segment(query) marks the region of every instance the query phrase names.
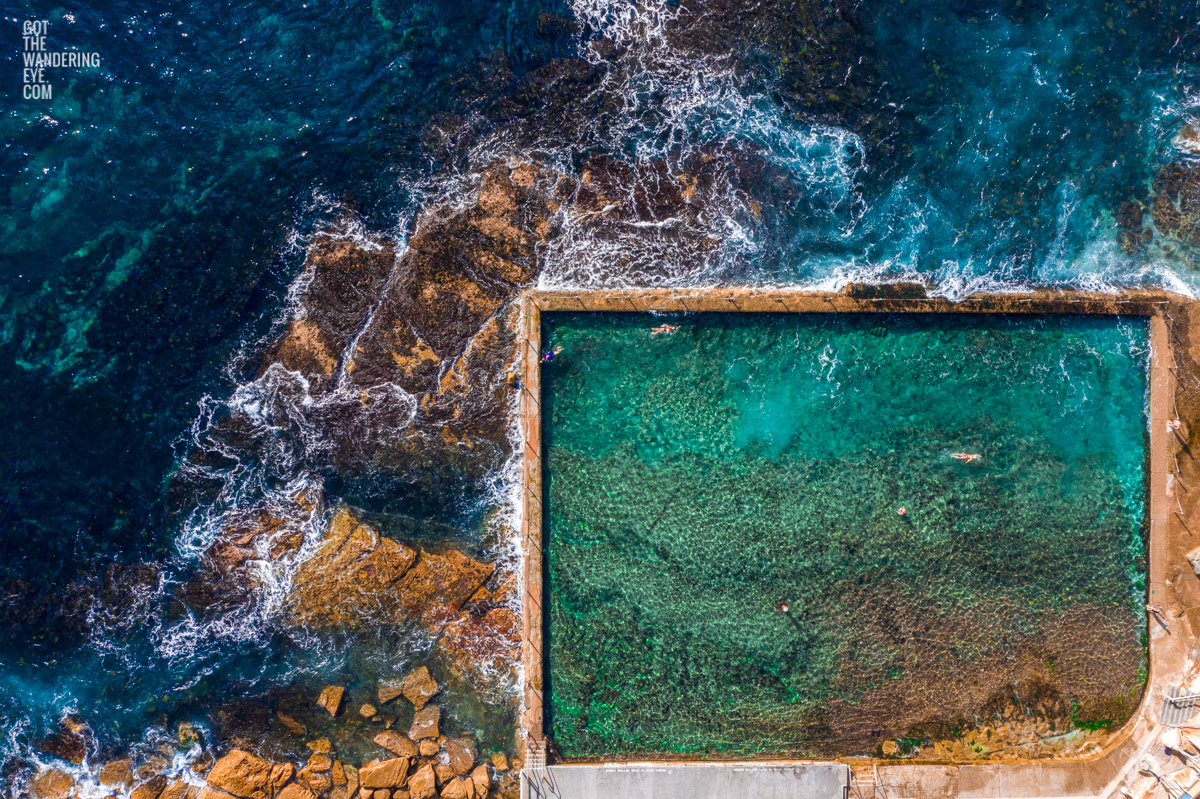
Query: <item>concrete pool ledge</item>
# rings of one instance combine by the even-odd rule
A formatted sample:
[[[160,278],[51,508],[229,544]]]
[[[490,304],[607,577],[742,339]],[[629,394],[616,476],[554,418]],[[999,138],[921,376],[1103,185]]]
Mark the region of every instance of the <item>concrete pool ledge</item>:
[[[786,784],[807,785],[805,796],[912,797],[1014,797],[1153,796],[1155,778],[1138,772],[1142,757],[1152,757],[1166,772],[1183,764],[1163,755],[1160,737],[1167,728],[1159,718],[1169,688],[1200,693],[1200,671],[1196,664],[1197,634],[1200,630],[1200,584],[1184,555],[1200,545],[1200,468],[1190,434],[1200,421],[1200,302],[1163,290],[1140,290],[1110,293],[1047,289],[1027,293],[976,295],[954,302],[925,296],[920,286],[851,286],[837,293],[765,288],[564,291],[528,290],[522,295],[520,423],[524,439],[522,548],[524,557],[523,618],[524,701],[521,729],[526,741],[522,796],[586,797],[625,796],[705,798],[711,796],[792,796]],[[1148,618],[1149,656],[1147,685],[1137,712],[1096,750],[1072,759],[941,761],[847,758],[824,762],[765,760],[723,762],[671,760],[631,763],[547,764],[543,693],[543,591],[540,337],[541,311],[637,312],[962,313],[1121,315],[1149,317],[1151,357],[1147,463],[1148,603],[1164,608],[1163,624]],[[1167,424],[1175,418],[1183,423],[1177,433]]]

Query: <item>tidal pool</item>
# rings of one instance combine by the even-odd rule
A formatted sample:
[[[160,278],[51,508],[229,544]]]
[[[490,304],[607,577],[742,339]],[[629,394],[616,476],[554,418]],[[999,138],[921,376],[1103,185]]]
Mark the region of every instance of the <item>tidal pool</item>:
[[[1002,706],[1027,705],[1058,730],[1121,724],[1137,707],[1145,680],[1145,484],[1148,330],[1145,319],[1072,316],[809,314],[543,314],[543,344],[562,351],[542,368],[546,555],[547,717],[555,747],[567,759],[626,754],[828,755],[877,753],[886,740],[948,735],[987,723]],[[675,332],[653,333],[663,323],[679,326]]]

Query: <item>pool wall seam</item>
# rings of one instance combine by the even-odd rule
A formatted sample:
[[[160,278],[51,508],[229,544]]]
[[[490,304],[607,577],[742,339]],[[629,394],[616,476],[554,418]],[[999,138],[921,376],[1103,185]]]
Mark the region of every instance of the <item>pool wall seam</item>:
[[[1148,595],[1151,604],[1172,605],[1166,574],[1173,549],[1168,526],[1182,526],[1183,519],[1172,514],[1174,442],[1166,422],[1175,416],[1175,363],[1170,313],[1172,305],[1188,313],[1195,301],[1165,291],[1136,289],[1117,294],[1050,289],[1023,294],[975,295],[958,301],[916,296],[878,296],[874,287],[850,287],[839,293],[770,288],[690,289],[638,289],[579,291],[528,290],[522,294],[522,429],[525,435],[522,539],[525,548],[523,646],[526,685],[522,724],[527,744],[526,768],[544,763],[546,744],[543,686],[543,570],[540,389],[540,312],[622,312],[947,313],[1122,315],[1148,317],[1150,345],[1149,460],[1146,477],[1149,540]],[[1106,795],[1125,776],[1160,733],[1155,707],[1165,694],[1158,682],[1165,663],[1183,664],[1194,639],[1186,623],[1176,624],[1173,636],[1149,626],[1148,678],[1139,708],[1098,753],[1069,760],[945,761],[895,761],[840,757],[847,763],[875,763],[891,784],[893,796],[971,796]]]

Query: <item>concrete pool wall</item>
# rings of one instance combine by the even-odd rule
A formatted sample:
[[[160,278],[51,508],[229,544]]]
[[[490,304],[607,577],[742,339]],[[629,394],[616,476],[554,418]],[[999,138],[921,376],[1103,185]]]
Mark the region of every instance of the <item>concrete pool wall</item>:
[[[837,761],[849,767],[851,796],[1111,796],[1124,787],[1137,795],[1153,777],[1136,777],[1140,759],[1153,751],[1163,728],[1159,715],[1168,689],[1200,683],[1190,656],[1200,631],[1200,584],[1183,555],[1198,545],[1190,531],[1197,529],[1195,494],[1187,494],[1200,472],[1187,444],[1194,421],[1200,417],[1200,386],[1193,366],[1200,357],[1200,314],[1193,300],[1163,291],[1135,290],[1114,294],[1052,290],[1018,294],[972,296],[956,302],[926,297],[919,285],[853,286],[836,293],[765,289],[664,289],[573,291],[527,290],[522,299],[522,336],[520,346],[523,513],[522,544],[524,563],[523,618],[524,698],[521,727],[526,739],[525,781],[532,785],[595,785],[595,780],[550,778],[559,769],[606,768],[598,765],[547,766],[543,687],[543,575],[540,337],[542,311],[632,312],[965,313],[1123,315],[1149,317],[1151,356],[1150,381],[1148,491],[1149,550],[1148,603],[1164,607],[1164,624],[1148,620],[1149,658],[1147,683],[1138,712],[1108,738],[1101,750],[1071,760],[936,761],[842,758]],[[743,775],[754,761],[729,764]],[[627,762],[626,779],[637,780],[637,769]],[[764,769],[780,766],[780,760],[761,760]],[[1170,419],[1183,420],[1179,432],[1167,426]],[[645,773],[661,775],[661,759]]]

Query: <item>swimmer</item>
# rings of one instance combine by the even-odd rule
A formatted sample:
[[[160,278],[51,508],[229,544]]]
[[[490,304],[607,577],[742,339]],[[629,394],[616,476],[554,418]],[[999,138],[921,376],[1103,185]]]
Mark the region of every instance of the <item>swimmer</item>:
[[[982,454],[970,453],[954,453],[951,457],[969,464],[973,461],[982,458]]]
[[[555,356],[559,354],[563,349],[561,345],[560,346],[556,346],[551,350],[547,351],[542,358],[543,363],[554,361]]]
[[[786,615],[789,611],[789,606],[785,603],[780,605],[780,610]]]
[[[907,512],[905,507],[901,506],[898,510],[898,515],[901,516],[905,516]]]
[[[665,324],[652,328],[651,331],[652,335],[669,334],[676,332],[679,328],[679,326],[667,324]]]

